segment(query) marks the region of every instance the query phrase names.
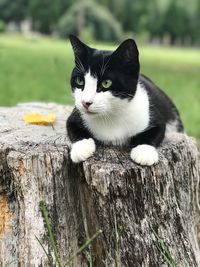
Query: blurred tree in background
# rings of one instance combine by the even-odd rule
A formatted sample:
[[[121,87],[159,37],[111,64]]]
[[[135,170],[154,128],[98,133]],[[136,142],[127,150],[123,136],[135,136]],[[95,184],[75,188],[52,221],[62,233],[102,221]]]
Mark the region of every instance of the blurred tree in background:
[[[58,26],[58,31],[62,37],[68,36],[70,33],[74,33],[79,36],[82,31],[78,23],[77,18],[82,11],[84,15],[83,25],[81,25],[87,32],[90,36],[88,37],[93,37],[97,40],[110,41],[120,41],[123,37],[121,26],[108,10],[94,2],[90,2],[86,1],[83,6],[80,2],[74,5],[63,15],[59,21]]]
[[[33,25],[33,29],[41,32],[44,33],[48,34],[55,30],[58,20],[67,9],[71,6],[74,1],[72,0],[59,0],[51,1],[51,2],[47,0],[29,0],[28,3],[28,15],[32,20]]]
[[[15,0],[17,1],[9,0],[0,0],[0,20],[7,22],[13,21],[17,23],[18,23],[24,19],[27,15],[28,11],[27,6],[27,1],[25,0]]]
[[[200,26],[200,0],[153,0],[149,1],[143,0],[68,0],[56,0],[52,1],[46,0],[0,0],[0,21],[4,23],[14,22],[18,24],[25,19],[31,19],[33,30],[46,34],[50,34],[57,32],[61,37],[66,37],[71,33],[81,34],[80,32],[98,40],[111,41],[118,41],[124,36],[136,35],[140,36],[145,35],[149,41],[158,41],[161,43],[167,41],[172,44],[200,44],[200,36],[199,32]]]

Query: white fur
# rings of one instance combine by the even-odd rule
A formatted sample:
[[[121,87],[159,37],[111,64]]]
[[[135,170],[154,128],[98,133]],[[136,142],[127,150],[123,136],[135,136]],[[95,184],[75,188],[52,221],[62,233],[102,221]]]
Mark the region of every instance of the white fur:
[[[84,89],[82,95],[82,99],[83,101],[92,103],[96,94],[97,86],[97,78],[91,75],[90,70],[86,74],[84,78],[85,78],[85,84]]]
[[[164,141],[167,141],[171,139],[171,140],[175,138],[176,138],[177,134],[178,124],[179,123],[177,119],[176,119],[172,121],[171,121],[166,124],[165,136]]]
[[[158,153],[155,147],[148,145],[142,144],[144,145],[139,145],[132,149],[131,152],[131,159],[135,162],[141,165],[145,165],[150,166],[158,162]]]
[[[91,138],[87,139],[84,139],[80,141],[76,142],[72,144],[71,155],[70,153],[72,161],[76,163],[83,161],[84,161],[90,157],[92,156],[96,149],[95,143],[93,139]]]
[[[83,107],[82,102],[82,101],[92,103],[94,102],[94,99],[97,93],[96,94],[97,86],[97,78],[91,75],[90,70],[85,74],[84,80],[85,78],[85,83],[83,92],[82,89],[78,88],[76,88],[74,89],[75,105],[79,110],[83,112],[87,112],[87,110]]]
[[[165,132],[166,134],[171,133],[177,132],[178,124],[178,120],[175,120],[171,121],[166,124],[166,128]]]
[[[125,144],[130,137],[134,136],[143,131],[148,127],[149,123],[150,116],[149,111],[149,102],[147,93],[143,87],[139,83],[134,97],[130,102],[126,99],[122,99],[115,97],[108,91],[106,92],[96,93],[93,103],[89,108],[88,112],[82,112],[82,115],[86,124],[85,124],[97,139],[105,143],[111,143],[115,145],[120,145]]]

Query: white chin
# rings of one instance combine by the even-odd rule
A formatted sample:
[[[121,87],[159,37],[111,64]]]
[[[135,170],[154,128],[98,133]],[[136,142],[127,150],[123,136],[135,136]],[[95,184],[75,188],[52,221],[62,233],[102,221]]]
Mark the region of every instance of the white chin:
[[[83,112],[89,116],[98,116],[99,114],[99,113],[92,111],[87,111],[89,110]]]
[[[85,114],[91,116],[93,115],[94,117],[96,115],[97,116],[101,114],[102,113],[97,112],[99,111],[91,110],[87,110],[81,107],[82,108],[78,107],[77,107],[82,114]]]
[[[81,113],[85,115],[91,116],[98,115],[98,113],[91,111],[80,108],[78,108]]]

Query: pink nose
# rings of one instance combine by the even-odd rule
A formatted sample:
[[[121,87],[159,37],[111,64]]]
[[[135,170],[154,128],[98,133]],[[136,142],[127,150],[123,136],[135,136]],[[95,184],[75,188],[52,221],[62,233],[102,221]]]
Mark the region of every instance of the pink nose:
[[[93,103],[91,102],[87,102],[83,100],[81,102],[84,108],[86,109],[90,108],[88,107]]]

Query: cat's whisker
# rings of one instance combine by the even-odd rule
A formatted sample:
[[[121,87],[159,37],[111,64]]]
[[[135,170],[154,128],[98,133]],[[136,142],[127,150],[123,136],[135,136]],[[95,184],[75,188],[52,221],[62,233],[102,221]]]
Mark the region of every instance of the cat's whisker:
[[[76,71],[78,74],[82,74],[83,72],[78,62],[76,62]]]
[[[79,57],[78,56],[77,54],[76,56],[77,62],[79,66],[83,73],[84,71],[85,73],[85,69]]]
[[[100,107],[96,108],[91,109],[91,111],[97,113],[102,114],[103,113],[105,109]]]
[[[83,72],[82,66],[80,64],[78,60],[77,63],[77,67],[76,65],[77,69],[78,70],[81,72]]]
[[[79,62],[77,62],[77,68],[78,72],[82,74],[84,72]]]
[[[111,58],[110,57],[104,65],[104,66],[102,73],[102,77],[104,73],[108,66],[108,64]]]
[[[83,66],[78,56],[77,56],[76,60],[77,58],[77,63],[78,67],[82,70],[84,70]]]
[[[104,54],[101,55],[103,55],[103,59],[100,72],[100,75],[103,76],[102,73],[103,73],[104,61]]]
[[[77,67],[76,71],[77,73],[82,75],[83,71]]]

